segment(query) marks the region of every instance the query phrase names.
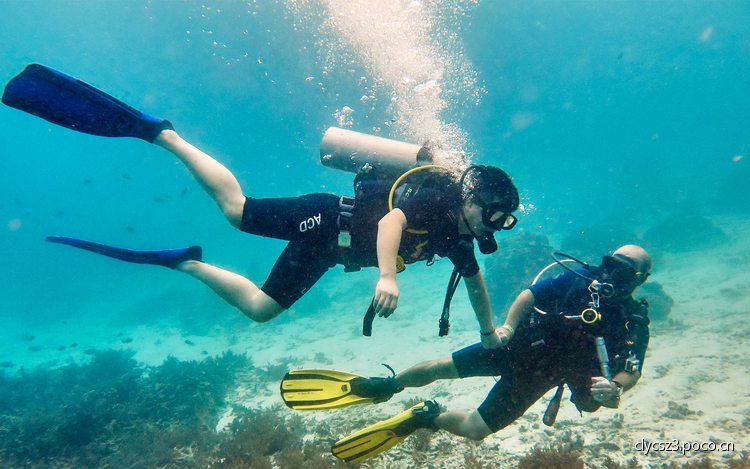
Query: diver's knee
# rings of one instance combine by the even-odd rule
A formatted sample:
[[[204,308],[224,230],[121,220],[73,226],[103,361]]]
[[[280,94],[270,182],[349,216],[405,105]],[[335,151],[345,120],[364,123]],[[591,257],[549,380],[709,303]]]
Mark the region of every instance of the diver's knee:
[[[241,228],[242,220],[242,215],[240,212],[239,216],[236,212],[226,211],[223,211],[225,217],[232,227],[239,229]]]
[[[431,371],[434,375],[436,379],[454,379],[459,377],[458,372],[453,362],[452,356],[448,356],[429,362]]]
[[[465,436],[470,439],[476,441],[481,441],[494,432],[488,427],[488,426],[479,412],[476,410],[471,412],[466,422],[465,429]]]
[[[492,433],[488,433],[480,431],[470,431],[464,436],[467,438],[473,441],[477,441],[478,442],[483,441],[486,437],[490,435]]]
[[[235,228],[240,229],[242,223],[244,211],[244,196],[241,204],[239,201],[225,202],[221,203],[220,206],[222,212],[229,223]]]
[[[255,322],[262,323],[268,322],[278,316],[286,310],[277,302],[261,290],[258,290],[246,304],[240,306],[239,308],[244,315]]]
[[[253,307],[241,307],[240,310],[243,314],[254,322],[263,323],[269,322],[283,312],[283,310],[279,311],[272,310],[268,309],[260,309]]]

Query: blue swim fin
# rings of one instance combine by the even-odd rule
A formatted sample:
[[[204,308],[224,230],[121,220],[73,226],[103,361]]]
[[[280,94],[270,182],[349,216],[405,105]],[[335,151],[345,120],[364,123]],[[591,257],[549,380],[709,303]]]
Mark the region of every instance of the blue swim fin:
[[[133,263],[158,265],[168,267],[173,269],[182,262],[189,260],[202,261],[202,249],[198,246],[174,249],[153,251],[137,251],[120,248],[73,238],[56,236],[48,236],[45,241],[55,243],[64,244],[97,253],[106,256],[120,260]]]
[[[136,137],[152,143],[163,129],[174,129],[169,121],[142,112],[98,89],[69,75],[40,64],[31,64],[7,83],[2,96],[2,103],[39,117],[58,125],[81,132],[95,135],[111,137]]]

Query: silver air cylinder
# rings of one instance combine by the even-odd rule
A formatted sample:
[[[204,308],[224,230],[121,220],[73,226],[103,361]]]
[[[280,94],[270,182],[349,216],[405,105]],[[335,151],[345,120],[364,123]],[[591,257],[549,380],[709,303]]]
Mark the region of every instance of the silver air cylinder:
[[[321,163],[328,167],[355,173],[364,168],[369,168],[377,169],[380,174],[397,176],[418,165],[417,156],[421,146],[370,135],[331,126],[325,133],[320,146],[320,153]],[[429,163],[429,161],[420,161],[420,163]]]

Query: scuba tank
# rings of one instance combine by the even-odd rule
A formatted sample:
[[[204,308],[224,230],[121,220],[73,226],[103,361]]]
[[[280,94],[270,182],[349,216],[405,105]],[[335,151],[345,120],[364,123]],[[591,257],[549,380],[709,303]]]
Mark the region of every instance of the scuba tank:
[[[447,152],[431,148],[426,145],[417,145],[330,126],[325,133],[320,145],[320,158],[323,165],[332,168],[354,173],[362,171],[368,172],[373,169],[382,178],[397,178],[407,171],[415,167],[426,164],[433,164],[444,165],[449,162]]]

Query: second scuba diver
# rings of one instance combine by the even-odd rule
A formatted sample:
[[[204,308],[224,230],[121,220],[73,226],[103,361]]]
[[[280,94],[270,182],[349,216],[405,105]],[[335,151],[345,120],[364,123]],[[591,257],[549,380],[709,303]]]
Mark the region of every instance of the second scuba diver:
[[[490,303],[484,280],[474,253],[474,238],[484,254],[497,250],[494,232],[513,228],[517,220],[513,214],[519,205],[518,192],[510,177],[499,168],[488,166],[471,166],[460,176],[435,176],[440,182],[415,187],[390,211],[367,213],[355,203],[351,212],[350,237],[342,247],[340,222],[343,198],[333,194],[315,193],[297,197],[269,199],[246,197],[234,175],[215,159],[182,139],[166,120],[140,112],[101,91],[74,78],[39,64],[32,64],[7,84],[3,96],[4,103],[74,130],[110,137],[130,136],[142,139],[166,149],[178,158],[217,205],[232,226],[247,233],[289,241],[265,282],[260,288],[245,277],[204,262],[200,247],[158,251],[134,251],[66,237],[49,237],[48,241],[75,246],[125,261],[160,265],[185,273],[201,281],[227,302],[258,323],[269,321],[290,307],[307,292],[328,269],[338,264],[356,270],[361,267],[378,266],[380,272],[371,309],[380,316],[387,317],[396,309],[400,295],[396,280],[399,258],[408,263],[424,260],[430,262],[437,256],[448,257],[463,278],[480,327],[482,344],[488,348],[500,346],[502,338],[493,325]]]
[[[349,463],[359,462],[391,448],[419,428],[440,429],[474,440],[481,440],[509,425],[550,390],[558,388],[542,420],[548,426],[554,424],[565,384],[572,391],[571,400],[580,411],[593,412],[601,407],[618,408],[622,393],[633,387],[639,380],[649,340],[648,304],[644,300],[636,301],[631,294],[648,278],[652,263],[646,251],[635,245],[625,245],[604,257],[600,267],[588,267],[569,271],[550,279],[534,284],[520,294],[511,306],[504,324],[498,329],[503,347],[489,350],[477,344],[459,350],[450,356],[420,363],[391,378],[367,378],[329,370],[298,370],[288,373],[281,384],[282,398],[289,407],[300,411],[341,407],[353,404],[385,401],[405,388],[425,386],[437,380],[485,376],[501,376],[482,404],[472,412],[460,410],[442,412],[438,404],[430,400],[422,402],[396,416],[368,427],[336,442],[332,449],[334,455]]]

